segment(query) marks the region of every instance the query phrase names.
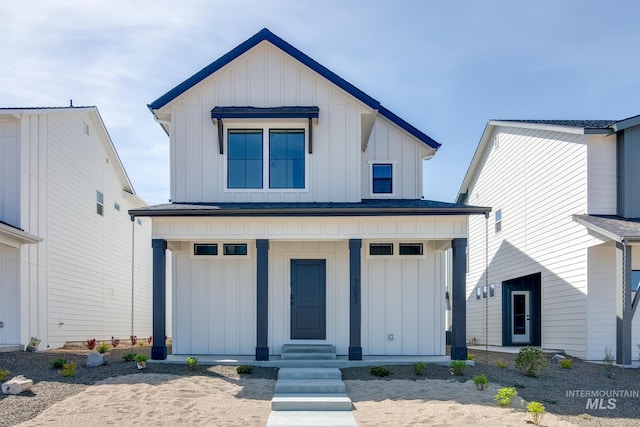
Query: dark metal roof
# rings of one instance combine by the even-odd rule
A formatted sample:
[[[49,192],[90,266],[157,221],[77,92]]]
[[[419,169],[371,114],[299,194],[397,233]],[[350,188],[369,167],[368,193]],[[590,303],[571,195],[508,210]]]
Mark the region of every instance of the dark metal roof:
[[[629,219],[618,216],[610,215],[573,215],[573,220],[591,230],[612,240],[622,242],[640,241],[640,218],[631,218]]]
[[[318,118],[319,112],[319,107],[315,106],[294,106],[272,107],[263,108],[247,106],[246,107],[234,106],[216,106],[211,111],[211,119],[238,118]]]
[[[497,120],[495,121],[507,122],[522,123],[537,124],[572,127],[590,129],[605,129],[614,125],[618,120],[515,120],[511,119],[509,120]]]
[[[268,30],[264,28],[253,36],[166,93],[148,105],[149,109],[153,111],[161,108],[206,78],[248,51],[263,41],[267,41],[331,82],[373,109],[378,110],[380,114],[406,131],[430,147],[437,150],[442,145],[424,133],[400,118],[385,108],[375,99],[342,78]]]
[[[4,221],[0,220],[0,224],[2,224],[10,227],[20,231],[24,231],[24,230],[20,228],[8,223]]]
[[[333,202],[317,203],[313,202],[309,203],[176,203],[164,204],[129,210],[130,214],[136,216],[326,216],[368,216],[401,215],[468,215],[485,214],[491,211],[491,208],[481,207],[427,200],[401,199],[365,199],[360,202],[331,203]]]

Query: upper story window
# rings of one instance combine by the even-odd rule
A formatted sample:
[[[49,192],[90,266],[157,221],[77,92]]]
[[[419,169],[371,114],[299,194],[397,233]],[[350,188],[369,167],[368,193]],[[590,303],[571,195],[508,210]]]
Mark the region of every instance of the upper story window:
[[[631,284],[631,288],[632,292],[637,292],[640,286],[640,270],[632,270],[631,275],[631,279],[632,283]]]
[[[96,213],[102,216],[104,215],[104,196],[102,192],[98,191],[96,191]]]
[[[372,193],[377,194],[389,194],[393,193],[393,165],[388,163],[380,164],[372,164]]]
[[[297,129],[293,130],[278,129],[274,130],[270,130],[269,151],[269,188],[305,188],[305,139],[304,130]]]
[[[228,188],[262,188],[263,184],[263,132],[259,129],[251,129],[249,130],[229,130],[228,137],[227,180]]]
[[[502,227],[502,214],[501,209],[499,209],[495,211],[495,232],[498,233],[501,231]]]

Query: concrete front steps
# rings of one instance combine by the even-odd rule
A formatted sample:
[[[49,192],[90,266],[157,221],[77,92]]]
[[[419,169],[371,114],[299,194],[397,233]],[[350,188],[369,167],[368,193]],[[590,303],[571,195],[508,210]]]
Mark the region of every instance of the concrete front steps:
[[[275,386],[275,394],[272,400],[272,411],[266,427],[295,426],[336,426],[353,427],[357,425],[352,413],[352,403],[346,392],[346,387],[341,378],[341,371],[337,368],[280,368],[278,374],[278,379]]]
[[[336,350],[334,345],[310,345],[306,344],[302,345],[290,344],[284,344],[281,349],[281,360],[336,360]]]

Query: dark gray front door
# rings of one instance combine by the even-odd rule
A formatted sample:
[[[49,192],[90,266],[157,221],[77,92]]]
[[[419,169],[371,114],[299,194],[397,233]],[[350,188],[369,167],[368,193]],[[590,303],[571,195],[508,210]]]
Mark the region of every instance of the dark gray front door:
[[[326,260],[291,259],[291,339],[326,339]]]

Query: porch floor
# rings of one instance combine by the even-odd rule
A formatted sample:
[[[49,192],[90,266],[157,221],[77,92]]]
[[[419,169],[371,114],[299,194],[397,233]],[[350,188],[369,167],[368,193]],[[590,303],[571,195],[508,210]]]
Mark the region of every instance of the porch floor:
[[[200,364],[209,365],[228,365],[232,366],[247,365],[266,367],[318,367],[339,368],[356,367],[386,365],[409,365],[419,361],[429,364],[436,364],[448,367],[451,361],[450,356],[377,356],[373,355],[367,356],[363,356],[363,361],[348,360],[348,356],[337,356],[335,360],[283,360],[278,356],[270,356],[270,361],[256,361],[254,356],[248,355],[233,356],[225,355],[168,355],[166,360],[150,360],[146,363],[174,363],[185,364],[187,357],[196,357]]]

